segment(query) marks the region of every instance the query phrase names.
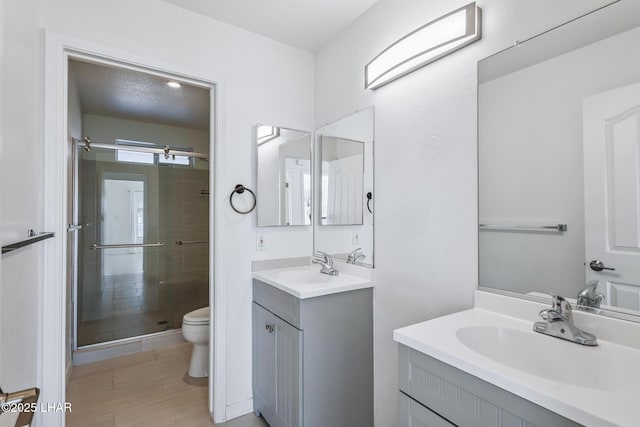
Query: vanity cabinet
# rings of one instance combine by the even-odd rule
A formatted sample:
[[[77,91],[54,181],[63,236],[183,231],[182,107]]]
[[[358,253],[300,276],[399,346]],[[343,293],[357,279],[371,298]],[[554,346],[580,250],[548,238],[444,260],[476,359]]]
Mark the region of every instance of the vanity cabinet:
[[[253,397],[255,413],[264,417],[271,427],[338,427],[373,426],[373,345],[372,288],[360,289],[302,299],[296,297],[270,285],[254,279],[253,286],[252,322],[253,348]]]
[[[399,384],[398,413],[399,427],[427,426],[432,427],[448,426],[473,427],[577,427],[581,425],[511,393],[431,357],[400,344],[399,349]]]

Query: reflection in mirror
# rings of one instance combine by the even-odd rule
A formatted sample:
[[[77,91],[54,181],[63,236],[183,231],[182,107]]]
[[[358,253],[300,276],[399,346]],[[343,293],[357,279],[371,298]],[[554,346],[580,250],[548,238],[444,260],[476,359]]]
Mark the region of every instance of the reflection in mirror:
[[[364,142],[329,136],[320,135],[321,167],[321,214],[320,221],[322,225],[363,225],[363,185],[364,163]]]
[[[311,136],[309,132],[271,126],[256,125],[257,175],[257,216],[258,226],[280,226],[311,225]]]
[[[640,164],[640,56],[633,54],[640,43],[640,5],[637,1],[622,0],[479,62],[479,285],[528,295],[559,294],[585,304],[628,314],[640,315]]]
[[[320,154],[315,157],[315,193],[318,219],[314,224],[314,252],[322,251],[328,253],[336,260],[371,267],[374,261],[373,243],[374,239],[374,210],[375,193],[373,188],[374,178],[374,108],[370,107],[322,127],[316,130],[316,152]]]

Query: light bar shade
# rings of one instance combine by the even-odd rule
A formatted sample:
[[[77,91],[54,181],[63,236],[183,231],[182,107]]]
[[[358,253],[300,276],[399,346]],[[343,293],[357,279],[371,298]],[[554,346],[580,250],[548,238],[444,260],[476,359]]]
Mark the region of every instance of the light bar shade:
[[[365,66],[365,89],[376,89],[418,69],[476,41],[481,38],[481,10],[474,2],[462,7],[423,26],[403,37],[384,50]]]

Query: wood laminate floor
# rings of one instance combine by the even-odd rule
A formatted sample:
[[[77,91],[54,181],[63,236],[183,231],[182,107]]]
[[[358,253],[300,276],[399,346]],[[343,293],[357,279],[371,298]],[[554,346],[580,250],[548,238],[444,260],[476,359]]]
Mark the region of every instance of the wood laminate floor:
[[[66,426],[73,427],[190,427],[213,426],[207,408],[208,387],[188,385],[182,380],[188,368],[191,351],[191,343],[183,343],[178,345],[161,349],[74,367],[67,390],[67,399],[72,405],[72,412],[67,413]],[[267,423],[251,414],[223,424],[215,424],[216,427],[267,427]]]

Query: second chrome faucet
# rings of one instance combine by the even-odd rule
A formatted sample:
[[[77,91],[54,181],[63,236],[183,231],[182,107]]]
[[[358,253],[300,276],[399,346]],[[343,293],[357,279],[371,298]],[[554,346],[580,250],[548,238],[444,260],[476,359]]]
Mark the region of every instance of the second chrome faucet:
[[[533,330],[540,333],[578,343],[584,345],[593,346],[597,345],[597,340],[594,335],[581,330],[574,325],[572,311],[570,303],[562,297],[552,294],[552,308],[543,310],[539,314],[545,321],[535,322],[533,326]]]

